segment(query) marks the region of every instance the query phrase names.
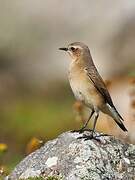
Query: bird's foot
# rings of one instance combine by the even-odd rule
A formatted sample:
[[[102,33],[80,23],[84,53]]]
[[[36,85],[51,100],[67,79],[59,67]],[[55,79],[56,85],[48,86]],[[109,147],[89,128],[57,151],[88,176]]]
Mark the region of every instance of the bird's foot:
[[[108,136],[112,136],[114,135],[105,134],[107,133],[102,133],[102,134],[95,136],[98,137]]]
[[[82,128],[78,130],[73,130],[70,132],[74,133],[78,132],[80,134],[86,131],[92,132],[91,131],[93,130],[89,129]]]
[[[83,136],[76,138],[79,139],[84,139],[84,141],[91,140],[92,139],[96,139],[97,141],[96,136],[92,135],[94,134],[86,135],[84,134]]]
[[[106,136],[110,136],[112,135],[105,134],[95,135],[94,137],[94,132],[89,135],[84,134],[83,136],[76,138],[79,139],[84,139],[84,141],[90,140],[93,139],[97,141],[101,142],[100,137]]]

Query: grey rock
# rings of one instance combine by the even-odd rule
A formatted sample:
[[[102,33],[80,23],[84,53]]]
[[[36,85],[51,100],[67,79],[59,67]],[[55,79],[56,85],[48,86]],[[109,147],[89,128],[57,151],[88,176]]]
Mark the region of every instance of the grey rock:
[[[128,180],[132,180],[135,176],[135,145],[125,143],[112,136],[104,136],[98,137],[98,141],[94,139],[85,141],[85,139],[76,139],[79,137],[86,135],[90,135],[90,132],[87,131],[82,134],[76,133],[66,132],[62,134],[57,138],[46,143],[39,149],[29,155],[20,162],[13,171],[6,179],[15,180],[20,179],[24,179],[30,177],[41,176],[46,178],[52,176],[59,178],[57,179],[70,180],[82,180],[80,179],[87,180],[121,180],[119,179]],[[97,132],[96,135],[100,135]]]

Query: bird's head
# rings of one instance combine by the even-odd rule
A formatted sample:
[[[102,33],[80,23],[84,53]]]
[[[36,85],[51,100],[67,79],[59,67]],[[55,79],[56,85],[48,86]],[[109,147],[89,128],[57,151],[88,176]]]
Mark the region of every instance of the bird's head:
[[[66,47],[60,48],[58,49],[63,50],[67,52],[69,52],[67,53],[71,56],[72,60],[74,60],[79,59],[88,54],[89,54],[89,50],[88,46],[87,46],[83,43],[79,42],[75,42],[70,44]]]

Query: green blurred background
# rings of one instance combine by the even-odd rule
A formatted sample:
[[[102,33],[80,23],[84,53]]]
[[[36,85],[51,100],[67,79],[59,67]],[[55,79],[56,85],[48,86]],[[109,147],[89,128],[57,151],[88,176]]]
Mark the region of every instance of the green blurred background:
[[[113,86],[112,95],[116,105],[119,110],[124,117],[129,118],[127,109],[129,105],[129,88],[127,77],[135,77],[135,0],[128,1],[124,0],[114,1],[82,0],[69,1],[57,0],[52,1],[46,0],[0,0],[0,143],[5,143],[8,147],[7,153],[0,157],[0,165],[5,165],[12,169],[26,154],[26,146],[32,137],[36,137],[45,141],[54,138],[59,134],[67,130],[79,128],[82,121],[76,121],[75,115],[73,109],[74,98],[70,89],[67,78],[68,66],[70,58],[58,50],[59,47],[63,46],[75,41],[81,41],[89,45],[95,63],[104,79],[111,79]],[[134,133],[132,137],[134,141]],[[130,128],[127,121],[127,126]]]

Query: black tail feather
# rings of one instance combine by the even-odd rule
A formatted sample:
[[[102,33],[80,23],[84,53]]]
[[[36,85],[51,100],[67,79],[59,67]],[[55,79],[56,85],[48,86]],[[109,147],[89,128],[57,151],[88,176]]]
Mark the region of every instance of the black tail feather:
[[[111,116],[122,130],[124,131],[128,131],[124,125],[122,121],[124,121],[121,115],[119,114],[114,105],[113,106],[113,107],[107,104],[107,105],[109,109],[109,113]]]
[[[115,121],[118,125],[123,131],[128,131],[122,122],[120,122],[116,120]]]
[[[118,115],[123,122],[124,120],[115,107],[114,105],[113,107]]]

